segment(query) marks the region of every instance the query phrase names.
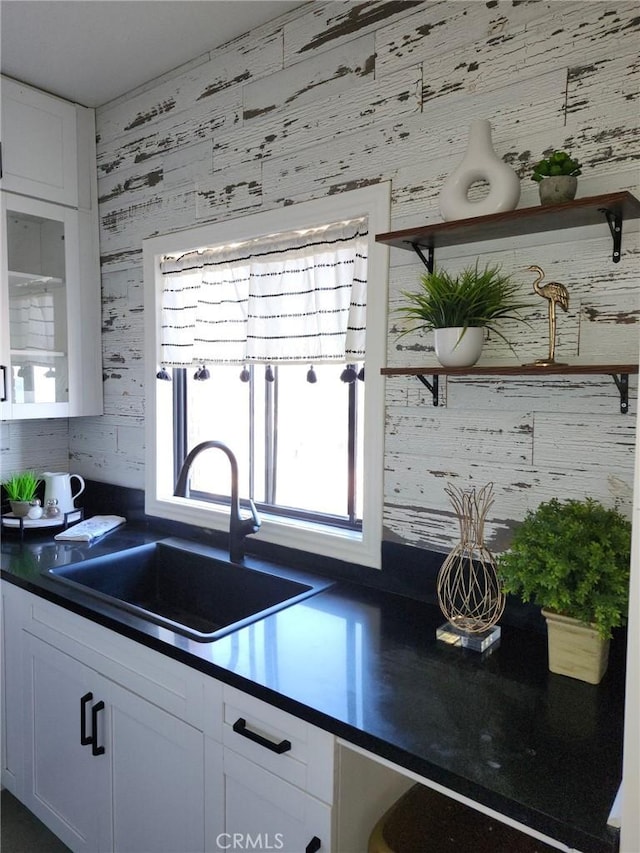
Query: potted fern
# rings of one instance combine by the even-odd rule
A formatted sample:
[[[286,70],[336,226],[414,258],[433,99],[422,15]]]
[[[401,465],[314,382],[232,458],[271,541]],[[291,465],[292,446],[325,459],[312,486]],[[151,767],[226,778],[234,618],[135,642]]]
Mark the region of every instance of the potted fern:
[[[18,517],[27,517],[31,505],[31,501],[35,499],[36,493],[41,480],[33,471],[27,471],[12,475],[3,481],[2,484],[9,500],[13,514]]]
[[[496,324],[503,319],[522,319],[517,315],[518,310],[528,306],[518,300],[519,286],[512,281],[512,276],[502,273],[499,265],[486,265],[481,271],[477,264],[467,267],[457,276],[453,276],[443,269],[434,270],[421,275],[419,290],[412,292],[402,292],[408,303],[396,310],[414,324],[401,335],[419,329],[434,332],[435,352],[442,366],[455,368],[468,367],[476,363],[482,351],[486,329],[490,330],[506,341]]]
[[[577,191],[577,178],[581,173],[581,164],[564,151],[554,150],[548,157],[541,160],[533,167],[532,179],[539,184],[539,197],[542,205],[560,204],[574,199]]]
[[[498,558],[498,571],[505,591],[540,605],[547,621],[550,671],[597,684],[607,669],[609,644],[613,629],[626,623],[630,569],[631,524],[618,510],[606,508],[592,498],[562,501],[555,499],[541,503],[535,511],[529,512],[514,534],[510,549]]]

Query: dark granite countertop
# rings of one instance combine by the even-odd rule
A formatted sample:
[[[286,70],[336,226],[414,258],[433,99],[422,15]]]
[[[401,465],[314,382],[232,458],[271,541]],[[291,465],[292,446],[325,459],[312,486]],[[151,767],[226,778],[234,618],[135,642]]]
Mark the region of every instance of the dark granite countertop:
[[[548,673],[545,636],[505,625],[499,647],[483,655],[437,643],[434,630],[444,621],[438,609],[423,602],[342,581],[313,597],[211,643],[199,643],[68,590],[41,575],[42,570],[162,538],[157,535],[127,526],[91,544],[54,542],[50,537],[31,537],[23,543],[5,537],[2,544],[2,577],[212,676],[263,699],[355,744],[585,853],[617,850],[618,832],[607,827],[607,818],[621,779],[624,698],[623,641],[614,642],[611,667],[599,687]]]

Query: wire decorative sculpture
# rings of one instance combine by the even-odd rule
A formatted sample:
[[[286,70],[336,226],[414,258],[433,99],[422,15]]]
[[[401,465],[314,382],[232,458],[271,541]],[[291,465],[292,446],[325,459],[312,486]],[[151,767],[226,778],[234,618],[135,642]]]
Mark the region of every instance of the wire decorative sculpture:
[[[454,547],[441,566],[437,581],[437,590],[440,608],[455,630],[471,634],[478,634],[488,631],[496,625],[504,610],[505,600],[497,574],[495,557],[484,543],[484,525],[489,510],[493,504],[493,483],[489,483],[476,492],[475,487],[466,490],[449,484],[444,490],[450,499],[457,516],[460,528],[460,542]]]

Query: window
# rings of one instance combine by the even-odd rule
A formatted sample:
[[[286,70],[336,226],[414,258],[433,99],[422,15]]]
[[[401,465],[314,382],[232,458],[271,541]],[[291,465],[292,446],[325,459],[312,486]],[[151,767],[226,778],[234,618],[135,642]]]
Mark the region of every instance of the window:
[[[148,399],[156,418],[148,418],[146,512],[224,530],[228,525],[228,511],[224,505],[230,482],[227,460],[217,452],[203,452],[192,466],[190,499],[173,497],[176,472],[188,450],[201,441],[214,438],[228,444],[239,459],[241,497],[252,497],[259,507],[263,523],[258,537],[284,545],[377,567],[380,557],[382,488],[383,388],[380,373],[385,350],[386,250],[373,237],[389,227],[389,188],[384,185],[370,188],[144,241],[146,304],[154,308],[147,313]],[[368,253],[366,320],[357,316],[359,297],[354,283],[351,303],[325,305],[326,292],[343,289],[325,287],[313,296],[314,313],[298,305],[311,277],[298,260],[309,255],[309,235],[345,233],[350,228]],[[301,237],[289,264],[277,268],[277,280],[299,282],[301,271],[307,278],[277,294],[273,286],[276,255],[295,233]],[[347,339],[336,349],[334,318],[348,313]],[[254,290],[247,271],[248,259],[260,257],[260,279]],[[158,365],[175,379],[173,383],[156,380]],[[313,328],[304,326],[312,313]],[[274,330],[274,316],[281,325]]]
[[[362,417],[365,389],[362,381],[341,382],[344,367],[324,364],[312,367],[301,365],[250,366],[241,370],[236,366],[214,365],[206,369],[210,377],[205,381],[197,380],[193,370],[174,369],[174,419],[181,425],[174,432],[174,454],[176,478],[188,451],[201,442],[215,437],[232,449],[238,461],[241,495],[252,498],[260,511],[355,530],[362,527]],[[219,452],[203,453],[192,470],[190,494],[203,500],[220,501],[226,497],[219,487],[228,483],[228,462]]]

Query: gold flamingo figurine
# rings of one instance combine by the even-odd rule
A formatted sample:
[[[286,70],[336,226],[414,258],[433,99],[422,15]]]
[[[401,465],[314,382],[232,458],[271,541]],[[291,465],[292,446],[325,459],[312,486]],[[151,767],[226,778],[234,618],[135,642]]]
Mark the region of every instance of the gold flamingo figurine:
[[[554,360],[556,333],[556,304],[566,313],[569,306],[569,294],[566,287],[562,284],[557,282],[549,282],[541,286],[540,284],[545,274],[544,270],[538,266],[533,265],[527,268],[538,275],[533,285],[534,292],[540,296],[548,300],[549,330],[549,354],[547,359],[540,359],[533,363],[540,366],[552,366],[560,364]]]

